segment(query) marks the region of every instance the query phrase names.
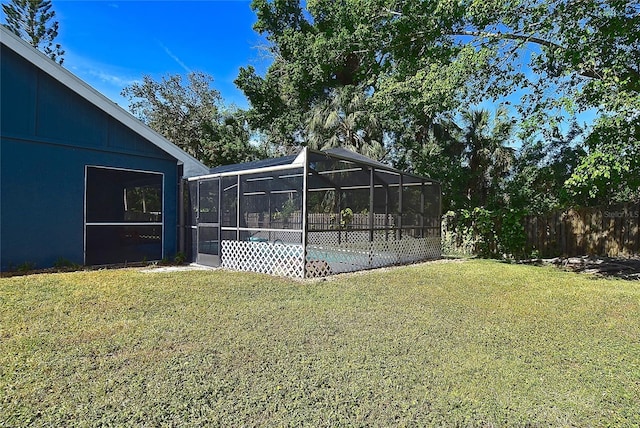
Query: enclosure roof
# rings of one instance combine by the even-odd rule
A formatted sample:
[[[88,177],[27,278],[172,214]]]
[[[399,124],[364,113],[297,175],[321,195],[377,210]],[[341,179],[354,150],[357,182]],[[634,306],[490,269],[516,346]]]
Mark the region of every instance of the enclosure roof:
[[[297,157],[297,155],[290,155],[277,158],[272,158],[261,160],[237,164],[223,165],[210,169],[209,174],[218,174],[230,172],[243,171],[278,166],[288,165],[293,163]]]
[[[305,149],[301,149],[297,154],[286,156],[236,164],[224,165],[212,168],[206,176],[207,177],[223,174],[238,173],[249,171],[254,172],[261,169],[285,167],[289,165],[294,166],[301,166],[304,162],[305,156]],[[342,148],[333,148],[323,151],[306,149],[306,152],[317,155],[340,159],[357,163],[407,176],[411,176],[422,179],[426,177],[420,177],[414,174],[404,172],[355,152]],[[429,179],[429,181],[435,182],[435,180]]]
[[[372,159],[353,151],[338,147],[339,148],[334,148],[328,149],[320,153],[324,153],[342,158],[349,160],[353,160],[354,162],[363,163],[367,165],[385,169],[392,170],[390,166],[382,163],[378,161]]]
[[[34,48],[4,26],[0,25],[0,42],[38,68],[49,75],[60,83],[138,134],[174,158],[184,167],[183,172],[184,176],[188,177],[207,173],[207,167],[190,155],[153,130],[102,94],[38,50]]]

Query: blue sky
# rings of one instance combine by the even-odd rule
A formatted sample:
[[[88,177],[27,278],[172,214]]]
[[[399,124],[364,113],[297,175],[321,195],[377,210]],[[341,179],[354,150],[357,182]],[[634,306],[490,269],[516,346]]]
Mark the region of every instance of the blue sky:
[[[233,83],[241,66],[253,65],[260,72],[265,71],[270,61],[258,47],[266,43],[252,28],[256,18],[248,0],[155,1],[125,0],[52,0],[60,28],[57,40],[66,52],[63,66],[124,108],[128,108],[128,101],[119,94],[124,87],[141,80],[143,75],[149,75],[156,80],[167,74],[186,74],[190,71],[201,71],[214,76],[213,87],[221,92],[226,104],[234,104],[240,107],[247,107],[247,102],[243,94]]]

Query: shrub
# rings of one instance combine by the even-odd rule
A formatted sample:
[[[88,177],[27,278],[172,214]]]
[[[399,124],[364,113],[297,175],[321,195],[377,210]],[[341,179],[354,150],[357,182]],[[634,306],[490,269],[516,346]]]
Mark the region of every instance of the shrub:
[[[187,258],[185,254],[181,252],[178,252],[175,256],[174,260],[176,264],[181,265],[186,263]]]
[[[487,258],[493,258],[520,259],[526,256],[526,237],[523,225],[524,211],[512,209],[504,209],[493,211],[478,207],[470,211],[465,209],[444,213],[442,224],[443,250],[445,254],[454,254],[475,255]]]
[[[53,266],[57,269],[75,269],[79,267],[79,265],[63,257],[58,257]]]

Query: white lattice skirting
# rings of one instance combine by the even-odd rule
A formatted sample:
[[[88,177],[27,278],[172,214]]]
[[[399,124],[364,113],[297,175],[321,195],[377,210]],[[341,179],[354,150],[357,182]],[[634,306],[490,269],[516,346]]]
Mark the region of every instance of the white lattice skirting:
[[[307,277],[320,277],[338,273],[355,271],[437,258],[441,257],[441,237],[415,238],[408,237],[400,240],[348,243],[337,244],[332,242],[327,245],[312,244],[307,247],[306,266],[302,246],[267,242],[221,241],[221,261],[223,267],[238,270],[264,273],[281,276],[296,277],[303,277],[305,269]]]
[[[307,250],[307,277],[316,277],[339,273],[348,272],[414,262],[441,257],[441,242],[439,237],[419,238],[407,238],[401,240],[379,241],[360,243],[345,243],[338,245],[308,245]]]
[[[264,273],[281,276],[296,277],[303,278],[303,255],[302,246],[298,245],[286,245],[277,243],[265,242],[227,241],[223,240],[221,243],[221,263],[223,267],[237,270]]]

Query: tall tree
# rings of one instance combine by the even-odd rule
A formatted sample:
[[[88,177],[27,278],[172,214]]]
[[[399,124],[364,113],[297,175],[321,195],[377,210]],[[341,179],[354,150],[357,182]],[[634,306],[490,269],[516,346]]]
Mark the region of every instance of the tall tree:
[[[255,29],[267,38],[274,62],[264,76],[258,76],[252,68],[242,69],[237,83],[251,101],[250,119],[259,129],[288,145],[299,145],[319,135],[310,129],[308,121],[333,101],[341,87],[363,86],[368,112],[376,115],[385,144],[397,164],[451,183],[451,199],[462,182],[462,172],[477,174],[480,163],[460,167],[466,152],[460,150],[461,136],[442,138],[456,133],[455,126],[448,126],[442,119],[481,102],[521,96],[517,109],[522,118],[519,126],[533,134],[548,135],[574,114],[590,110],[598,116],[586,132],[586,151],[565,151],[580,157],[563,192],[590,203],[640,194],[640,155],[640,128],[638,116],[640,101],[640,4],[617,0],[496,0],[464,2],[445,0],[341,0],[254,0],[252,6],[258,17]],[[481,203],[485,198],[477,175],[472,180]],[[450,168],[435,160],[452,159]],[[450,200],[454,207],[468,202]],[[571,166],[577,160],[570,156]]]
[[[54,20],[55,16],[55,12],[52,8],[51,0],[11,0],[9,3],[1,5],[6,17],[6,27],[36,48],[40,50],[52,59],[60,64],[64,61],[63,55],[65,53],[60,44],[54,42],[58,35],[59,23]]]
[[[441,184],[443,212],[468,207],[469,203],[466,190],[468,172],[466,168],[465,145],[462,136],[462,130],[450,114],[433,119],[426,118],[413,126],[408,125],[404,132],[400,132],[395,136],[396,144],[391,151],[391,158],[395,167],[399,169],[409,171],[438,180]]]
[[[507,181],[515,161],[515,150],[508,145],[513,141],[514,126],[505,109],[500,107],[493,116],[485,109],[466,109],[455,115],[447,114],[419,126],[419,132],[410,135],[410,141],[406,141],[394,153],[394,162],[397,168],[411,170],[438,180],[442,183],[443,199],[443,210],[468,209],[480,206],[491,209],[503,207],[506,202],[505,192]]]
[[[579,164],[565,183],[565,187],[576,200],[583,201],[589,201],[594,204],[607,204],[631,201],[636,202],[640,201],[640,102],[634,113],[627,116],[619,115],[608,115],[598,119],[593,130],[586,139],[585,144],[586,153],[581,157]]]
[[[367,96],[363,88],[352,85],[348,85],[340,88],[333,89],[326,100],[318,103],[313,107],[308,117],[306,129],[307,133],[307,146],[316,149],[326,149],[336,147],[343,147],[376,159],[382,159],[385,154],[382,144],[382,138],[379,121],[369,105]]]
[[[376,92],[376,86],[383,59],[376,57],[376,52],[367,52],[362,49],[366,46],[374,46],[378,35],[370,24],[380,15],[379,1],[362,2],[349,0],[344,2],[319,0],[303,3],[297,0],[270,1],[264,0],[254,0],[252,6],[258,18],[254,28],[269,40],[268,51],[274,60],[264,76],[259,76],[252,67],[241,68],[236,83],[245,93],[251,104],[250,119],[253,125],[275,139],[291,146],[307,144],[309,138],[320,138],[318,126],[311,126],[315,129],[310,136],[309,116],[316,116],[340,100],[344,100],[345,92],[358,93],[362,100],[369,98]],[[368,111],[358,110],[364,114],[371,114],[375,106],[367,101],[364,105]]]
[[[499,194],[500,188],[510,171],[514,158],[514,149],[506,145],[509,141],[513,128],[505,110],[501,108],[496,113],[492,121],[488,111],[484,109],[476,110],[466,110],[462,112],[463,131],[463,141],[465,145],[465,161],[468,172],[468,180],[466,188],[467,197],[472,207],[479,206],[487,207],[490,203],[494,205],[499,204]]]
[[[638,17],[640,6],[637,2],[614,0],[516,0],[508,2],[493,0],[486,2],[451,2],[442,0],[395,2],[388,10],[391,25],[397,30],[396,37],[388,43],[398,58],[403,57],[401,49],[432,55],[444,49],[457,52],[456,61],[469,61],[468,54],[486,56],[486,79],[470,82],[480,96],[509,94],[518,88],[526,87],[531,89],[526,98],[532,108],[571,103],[577,108],[604,107],[612,112],[634,100],[618,98],[623,93],[635,99],[640,89],[640,21]],[[558,90],[546,99],[544,91],[552,86]]]
[[[349,147],[371,157],[380,158],[394,151],[397,145],[412,142],[406,129],[415,129],[416,134],[420,125],[441,112],[456,107],[466,79],[467,67],[450,66],[449,53],[431,57],[410,56],[427,70],[443,70],[437,75],[443,79],[427,76],[417,65],[397,62],[383,41],[393,38],[394,29],[389,25],[388,0],[347,0],[339,2],[324,0],[301,2],[297,0],[270,1],[254,0],[252,6],[258,18],[254,28],[269,40],[268,51],[273,56],[273,62],[264,76],[259,76],[252,67],[242,68],[236,82],[250,101],[249,119],[253,127],[263,132],[268,140],[294,147],[305,145],[320,147],[340,145]]]
[[[186,86],[181,75],[171,75],[164,77],[159,81],[155,81],[149,76],[144,76],[142,82],[126,87],[121,94],[129,99],[131,112],[148,125],[187,152],[209,166],[215,166],[223,164],[231,164],[253,159],[257,151],[249,142],[250,134],[242,111],[224,108],[220,93],[211,87],[213,77],[200,72],[193,72],[188,75]]]
[[[522,144],[518,151],[511,174],[508,180],[508,205],[512,208],[523,209],[532,214],[544,214],[556,209],[574,205],[583,205],[588,203],[589,197],[583,198],[576,198],[565,186],[565,182],[574,174],[582,157],[586,154],[582,141],[582,130],[576,121],[572,121],[569,128],[566,132],[562,132],[557,126],[541,134],[534,134],[523,136]]]

